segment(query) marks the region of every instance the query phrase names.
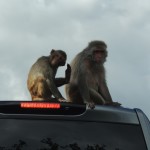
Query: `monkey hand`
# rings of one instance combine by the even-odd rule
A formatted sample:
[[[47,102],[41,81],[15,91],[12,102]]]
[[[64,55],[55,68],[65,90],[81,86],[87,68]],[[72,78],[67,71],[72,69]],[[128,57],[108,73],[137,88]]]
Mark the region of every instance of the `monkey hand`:
[[[67,68],[65,72],[65,78],[66,84],[69,83],[71,74],[71,67],[68,63],[67,66]]]
[[[59,98],[58,101],[61,102],[67,102],[67,100],[63,98]]]
[[[69,101],[63,98],[59,98],[58,101],[61,102],[69,102]]]
[[[117,102],[113,102],[113,106],[121,106],[121,103]]]
[[[105,105],[114,106],[121,106],[121,103],[115,102],[106,102]]]
[[[92,102],[88,102],[87,105],[88,108],[93,109],[95,108],[95,104]]]

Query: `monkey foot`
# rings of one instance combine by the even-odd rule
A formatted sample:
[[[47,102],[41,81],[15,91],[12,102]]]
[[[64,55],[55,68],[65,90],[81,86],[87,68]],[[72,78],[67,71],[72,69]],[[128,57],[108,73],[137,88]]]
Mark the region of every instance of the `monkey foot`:
[[[61,98],[59,98],[58,101],[61,102],[70,102],[68,100]]]
[[[95,108],[95,104],[92,102],[88,102],[87,105],[88,108],[93,109]]]

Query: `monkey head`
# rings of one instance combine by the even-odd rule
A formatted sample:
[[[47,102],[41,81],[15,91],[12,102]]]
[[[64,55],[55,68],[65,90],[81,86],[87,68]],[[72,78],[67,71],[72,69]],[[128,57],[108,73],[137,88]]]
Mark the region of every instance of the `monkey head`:
[[[85,50],[90,52],[87,53],[91,56],[92,61],[99,64],[103,64],[106,60],[107,54],[107,48],[106,50],[107,46],[103,41],[94,41],[90,42],[88,46]]]
[[[50,53],[50,63],[52,67],[55,67],[64,66],[66,62],[67,56],[65,52],[61,50],[56,50],[52,49]]]

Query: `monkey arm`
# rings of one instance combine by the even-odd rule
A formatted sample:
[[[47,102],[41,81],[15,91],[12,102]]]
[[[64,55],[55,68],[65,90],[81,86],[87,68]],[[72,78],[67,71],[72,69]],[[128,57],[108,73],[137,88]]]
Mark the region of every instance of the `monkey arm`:
[[[65,99],[63,97],[59,91],[54,81],[52,80],[47,79],[46,81],[49,87],[52,94],[56,99],[62,98]]]
[[[104,99],[101,95],[102,94],[98,93],[95,89],[91,88],[89,89],[90,91],[90,96],[93,102],[94,100],[95,104],[105,104],[105,100]]]
[[[55,83],[57,87],[59,87],[65,84],[69,83],[71,74],[71,66],[68,64],[67,63],[67,68],[65,72],[65,78],[55,78]]]
[[[99,92],[105,100],[107,102],[112,102],[112,100],[109,90],[107,86],[106,81],[102,81],[102,83],[100,83]]]
[[[82,63],[80,67],[80,71],[78,77],[79,75],[78,80],[78,88],[80,92],[82,98],[84,102],[91,102],[90,93],[89,88],[87,82],[88,79],[87,78],[86,74],[88,74],[86,67],[86,63]]]
[[[56,86],[59,87],[65,84],[66,84],[66,79],[64,78],[55,78],[55,82],[54,80]]]

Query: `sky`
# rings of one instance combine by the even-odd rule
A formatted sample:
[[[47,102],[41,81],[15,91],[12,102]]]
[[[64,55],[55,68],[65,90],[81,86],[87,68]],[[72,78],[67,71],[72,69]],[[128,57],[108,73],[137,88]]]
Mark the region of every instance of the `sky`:
[[[74,56],[85,48],[91,40],[101,40],[105,41],[108,47],[108,55],[107,62],[105,63],[107,83],[113,100],[122,103],[122,107],[133,108],[139,108],[143,110],[150,119],[150,36],[150,9],[149,0],[78,0],[72,1],[70,0],[0,0],[0,80],[0,100],[31,100],[31,98],[26,83],[29,70],[33,63],[41,56],[48,56],[52,48],[53,49],[62,49],[68,54],[67,63],[70,63]],[[65,66],[58,69],[57,77],[64,76],[66,66]],[[64,86],[59,89],[65,98]]]

